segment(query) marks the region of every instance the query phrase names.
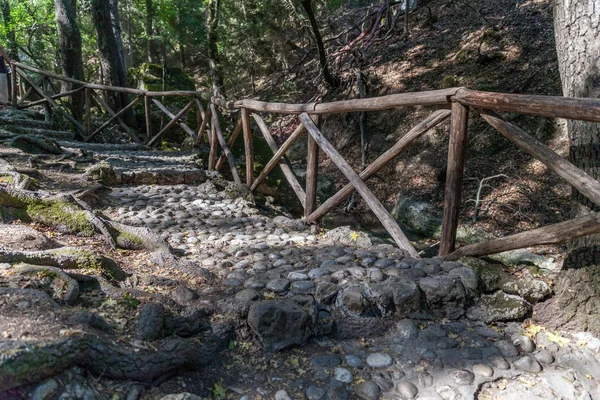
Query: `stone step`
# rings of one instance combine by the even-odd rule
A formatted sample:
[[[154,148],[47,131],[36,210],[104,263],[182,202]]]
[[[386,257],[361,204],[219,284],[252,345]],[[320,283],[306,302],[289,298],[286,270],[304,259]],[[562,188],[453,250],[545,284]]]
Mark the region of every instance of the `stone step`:
[[[27,118],[18,118],[6,117],[0,114],[0,127],[2,127],[9,130],[13,127],[29,128],[33,128],[52,129],[53,127],[52,123],[47,121]]]
[[[25,118],[44,121],[46,118],[46,114],[41,111],[31,109],[19,110],[15,110],[11,108],[7,108],[1,111],[0,114],[3,118]]]
[[[41,135],[50,138],[62,140],[70,140],[74,139],[75,135],[73,132],[55,130],[43,128],[37,128],[17,126],[4,126],[4,129],[15,134],[28,135]]]

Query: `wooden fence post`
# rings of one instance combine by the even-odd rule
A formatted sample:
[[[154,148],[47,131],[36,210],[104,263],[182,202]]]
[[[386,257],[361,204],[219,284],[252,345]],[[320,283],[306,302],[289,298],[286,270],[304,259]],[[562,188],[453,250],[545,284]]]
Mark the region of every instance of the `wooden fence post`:
[[[252,186],[254,179],[254,161],[253,144],[252,133],[250,127],[250,123],[248,110],[245,108],[241,108],[241,116],[244,139],[245,156],[246,170],[246,184],[250,187]]]
[[[144,95],[144,106],[145,114],[146,136],[146,142],[149,141],[152,136],[152,127],[151,106],[152,102],[151,101],[151,97],[147,95]]]
[[[92,130],[91,111],[91,96],[90,89],[85,88],[85,108],[86,128],[88,137],[92,134]]]
[[[306,200],[304,212],[304,217],[306,218],[316,210],[317,204],[317,195],[318,173],[319,151],[319,147],[312,135],[308,135],[308,141],[307,164],[306,187]],[[317,118],[313,117],[313,121]]]
[[[217,135],[215,127],[215,120],[219,118],[216,106],[212,114],[212,118],[210,140],[210,147],[208,163],[208,170],[214,170],[216,166],[218,147],[217,139]],[[210,110],[213,110],[212,106]]]
[[[467,138],[468,122],[468,107],[454,101],[451,106],[452,112],[450,126],[450,133],[445,194],[444,211],[439,254],[442,256],[454,251],[457,231],[462,189]]]
[[[11,66],[11,100],[12,106],[13,108],[17,108],[18,104],[18,93],[17,72],[17,66],[13,64]]]

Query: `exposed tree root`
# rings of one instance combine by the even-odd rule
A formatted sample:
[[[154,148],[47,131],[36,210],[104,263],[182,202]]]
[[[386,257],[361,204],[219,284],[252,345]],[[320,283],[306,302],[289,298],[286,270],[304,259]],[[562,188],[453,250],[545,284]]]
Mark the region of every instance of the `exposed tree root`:
[[[65,153],[57,142],[53,140],[40,136],[20,135],[15,137],[10,141],[9,146],[22,150],[28,153],[47,153],[57,155],[61,155]]]
[[[232,324],[215,324],[210,332],[197,339],[171,339],[163,341],[153,350],[140,350],[114,343],[106,338],[89,334],[78,336],[33,342],[9,341],[0,341],[0,352],[4,355],[0,360],[0,389],[5,390],[36,382],[59,373],[74,366],[84,368],[93,374],[112,379],[121,379],[142,382],[151,382],[162,375],[181,369],[193,369],[205,366],[221,351],[227,347],[234,333]]]
[[[42,266],[50,266],[59,268],[65,270],[72,270],[72,269],[93,271],[104,275],[111,279],[122,281],[128,276],[118,265],[115,261],[107,257],[85,250],[65,247],[63,248],[39,251],[33,251],[23,252],[0,249],[0,262],[9,263],[24,263]]]
[[[48,266],[39,266],[27,264],[19,264],[12,267],[13,271],[20,274],[43,273],[50,273],[65,283],[65,292],[61,299],[61,300],[70,305],[74,304],[79,294],[79,286],[76,280],[72,278],[62,270],[59,268]]]

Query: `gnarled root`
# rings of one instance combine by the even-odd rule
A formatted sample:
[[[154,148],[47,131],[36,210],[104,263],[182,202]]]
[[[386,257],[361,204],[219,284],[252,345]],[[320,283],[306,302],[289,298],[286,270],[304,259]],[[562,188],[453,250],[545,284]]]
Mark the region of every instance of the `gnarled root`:
[[[74,304],[79,294],[79,286],[76,280],[72,278],[62,270],[59,268],[48,266],[40,266],[25,264],[19,264],[12,267],[13,271],[20,274],[28,274],[49,273],[55,275],[55,277],[63,282],[65,287],[64,293],[61,297],[61,300],[70,305]]]
[[[113,379],[121,379],[142,382],[150,382],[163,375],[179,369],[192,369],[207,365],[218,353],[226,348],[234,333],[233,326],[229,324],[216,324],[200,339],[171,339],[163,341],[158,345],[156,350],[141,350],[116,344],[108,339],[90,334],[36,342],[0,341],[0,353],[4,354],[0,361],[0,389],[5,390],[36,382],[40,380],[60,373],[65,369],[77,366],[84,368],[94,374]]]

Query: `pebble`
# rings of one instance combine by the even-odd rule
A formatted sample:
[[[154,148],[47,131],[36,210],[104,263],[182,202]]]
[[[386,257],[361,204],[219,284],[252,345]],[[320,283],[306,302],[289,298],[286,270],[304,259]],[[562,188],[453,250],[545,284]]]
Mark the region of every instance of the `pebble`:
[[[451,374],[450,375],[454,382],[460,385],[470,385],[473,383],[474,379],[474,375],[470,371],[464,370],[458,370],[451,372]]]
[[[334,378],[339,381],[345,383],[351,383],[353,379],[352,374],[348,369],[339,367],[334,369]]]
[[[513,345],[514,345],[519,349],[520,349],[522,353],[530,353],[534,351],[535,349],[535,345],[533,341],[527,336],[523,335],[519,335],[513,339]]]
[[[503,340],[504,341],[499,341],[494,343],[494,346],[498,348],[503,356],[508,357],[517,356],[519,353],[516,347],[511,343],[507,341]]]
[[[309,386],[307,390],[306,391],[306,395],[309,400],[318,400],[324,397],[325,395],[325,390],[321,388],[314,386]]]
[[[538,361],[534,357],[530,356],[525,356],[518,359],[513,362],[514,368],[521,371],[533,373],[541,372],[542,368]]]
[[[389,366],[392,365],[393,360],[391,356],[387,354],[381,353],[373,353],[368,356],[366,361],[368,365],[374,368],[384,368]]]
[[[394,338],[401,340],[408,340],[415,339],[419,336],[419,332],[415,324],[412,320],[408,319],[403,319],[398,322],[394,334]]]
[[[290,396],[288,394],[285,390],[280,390],[275,393],[275,400],[291,400]]]
[[[505,370],[511,369],[509,364],[505,359],[505,358],[499,355],[494,355],[489,357],[488,356],[488,360],[492,366],[498,369]]]
[[[288,288],[290,281],[286,279],[273,279],[266,284],[266,289],[272,291],[276,293],[281,293],[285,292]]]
[[[407,381],[403,381],[398,384],[397,389],[397,393],[403,397],[405,399],[413,399],[417,396],[418,392],[418,388],[412,383]]]
[[[442,386],[437,389],[437,392],[442,399],[445,400],[462,400],[463,398],[459,391],[455,388],[448,386]]]
[[[385,372],[376,372],[371,376],[371,380],[376,383],[379,387],[381,391],[386,392],[388,392],[393,389],[394,385],[391,379],[391,377],[389,373]]]
[[[380,393],[380,389],[378,385],[374,382],[369,380],[361,383],[355,387],[355,392],[357,396],[361,399],[366,400],[378,400]]]
[[[480,375],[485,377],[489,377],[493,376],[494,370],[493,372],[493,368],[488,365],[479,363],[480,364],[477,364],[473,365],[472,370],[475,375]]]
[[[417,380],[421,386],[425,387],[429,387],[433,385],[434,379],[433,381],[433,377],[429,372],[425,371],[421,371],[417,372]]]
[[[354,355],[346,355],[345,357],[347,365],[354,368],[359,367],[361,367],[363,364],[363,360],[358,357]]]
[[[533,355],[536,359],[539,362],[543,364],[550,364],[554,362],[554,357],[551,352],[545,349],[541,349],[543,350],[540,350],[534,354]]]
[[[287,279],[293,282],[296,281],[308,280],[309,278],[307,274],[296,272],[290,272],[287,277]]]
[[[342,364],[342,360],[336,355],[320,355],[322,356],[317,356],[313,357],[311,362],[313,367],[313,368],[324,367],[338,366]]]

